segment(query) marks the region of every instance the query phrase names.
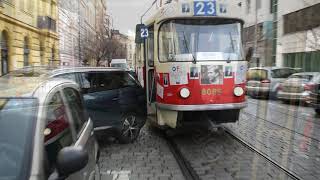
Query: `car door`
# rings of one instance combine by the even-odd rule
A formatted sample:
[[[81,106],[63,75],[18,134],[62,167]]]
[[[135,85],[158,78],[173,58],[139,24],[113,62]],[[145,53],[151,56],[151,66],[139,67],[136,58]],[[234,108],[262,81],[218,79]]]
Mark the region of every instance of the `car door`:
[[[115,79],[119,82],[119,105],[123,113],[129,112],[133,112],[137,113],[138,116],[142,117],[146,116],[146,100],[145,91],[134,77],[127,72],[118,72],[114,74]]]
[[[116,80],[117,78],[112,75],[114,74],[107,72],[89,72],[81,74],[82,80],[82,87],[84,95],[83,96],[86,108],[87,108],[89,115],[92,119],[96,130],[102,130],[110,128],[117,124],[120,118],[119,100],[118,94],[119,84]]]
[[[71,128],[70,119],[67,113],[67,109],[66,105],[63,100],[62,95],[60,91],[54,91],[49,94],[47,99],[45,103],[45,115],[46,127],[44,132],[45,138],[44,136],[45,154],[45,173],[48,178],[55,171],[56,167],[56,162],[57,156],[60,150],[65,147],[70,146],[75,142],[73,138]]]
[[[67,111],[69,114],[73,130],[73,135],[75,139],[74,146],[78,146],[84,148],[88,152],[89,156],[89,160],[87,166],[79,172],[72,175],[67,179],[74,180],[91,180],[95,178],[95,174],[100,172],[95,171],[99,169],[95,166],[97,165],[98,146],[93,133],[93,124],[88,115],[84,107],[82,98],[79,92],[75,89],[70,87],[65,87],[67,88],[63,88],[64,101],[67,106]]]

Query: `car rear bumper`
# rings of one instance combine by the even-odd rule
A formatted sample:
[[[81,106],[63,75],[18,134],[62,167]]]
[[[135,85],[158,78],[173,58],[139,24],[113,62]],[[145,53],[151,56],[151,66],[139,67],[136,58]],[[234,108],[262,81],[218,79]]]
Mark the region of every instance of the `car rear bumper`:
[[[270,94],[270,88],[268,87],[259,87],[247,86],[246,89],[248,95],[261,96],[266,96]]]
[[[312,107],[316,109],[320,109],[320,103],[317,98],[309,96],[306,98],[306,103],[310,105]]]
[[[287,92],[279,91],[277,95],[278,99],[287,100],[305,101],[306,101],[308,96],[309,96],[309,93],[305,92],[301,93],[291,93]]]

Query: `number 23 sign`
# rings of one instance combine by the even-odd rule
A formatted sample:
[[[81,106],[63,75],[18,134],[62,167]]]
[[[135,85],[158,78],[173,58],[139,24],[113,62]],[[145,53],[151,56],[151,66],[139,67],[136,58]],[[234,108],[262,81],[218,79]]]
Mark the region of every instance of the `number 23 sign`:
[[[194,15],[197,16],[216,16],[216,1],[212,1],[214,0],[210,1],[195,1],[194,4]]]
[[[148,29],[146,26],[143,26],[142,28],[141,26],[140,33],[141,38],[145,39],[148,38],[149,34]]]

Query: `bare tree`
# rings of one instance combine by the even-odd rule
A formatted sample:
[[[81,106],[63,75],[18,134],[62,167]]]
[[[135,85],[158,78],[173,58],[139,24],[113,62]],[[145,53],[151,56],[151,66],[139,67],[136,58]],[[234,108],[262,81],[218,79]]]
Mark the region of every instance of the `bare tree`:
[[[84,41],[82,49],[84,58],[83,63],[83,64],[87,65],[89,64],[93,65],[98,66],[102,63],[101,62],[107,61],[107,64],[110,64],[110,61],[115,58],[121,58],[125,57],[126,51],[122,44],[121,43],[117,38],[114,38],[112,34],[108,24],[104,22],[103,18],[101,22],[97,23],[97,28],[95,33],[89,33],[84,37]]]

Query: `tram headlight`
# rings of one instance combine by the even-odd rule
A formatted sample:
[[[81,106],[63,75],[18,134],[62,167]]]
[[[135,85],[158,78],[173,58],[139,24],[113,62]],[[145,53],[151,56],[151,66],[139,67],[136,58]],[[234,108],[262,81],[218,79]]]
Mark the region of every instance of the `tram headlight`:
[[[183,98],[188,98],[190,96],[190,92],[189,89],[185,88],[182,88],[180,91],[180,96]]]
[[[234,88],[234,95],[238,97],[242,96],[244,93],[244,89],[241,87],[238,87]]]

